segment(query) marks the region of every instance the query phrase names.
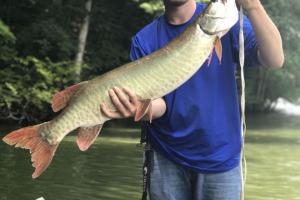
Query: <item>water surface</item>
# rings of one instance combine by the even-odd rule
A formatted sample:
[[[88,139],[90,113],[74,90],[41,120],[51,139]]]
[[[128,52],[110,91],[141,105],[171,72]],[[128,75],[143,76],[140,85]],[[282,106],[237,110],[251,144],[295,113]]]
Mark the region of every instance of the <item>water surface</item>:
[[[31,165],[28,151],[21,149],[15,149],[0,142],[0,200],[34,200],[42,196],[47,200],[80,200],[84,199],[91,200],[110,200],[139,199],[141,188],[141,160],[142,154],[139,148],[135,147],[136,140],[129,141],[116,139],[100,139],[86,152],[80,152],[75,144],[75,137],[70,137],[60,145],[54,158],[50,166],[39,178],[32,180],[31,175],[33,171]]]
[[[12,148],[0,141],[0,200],[34,200],[42,196],[47,200],[80,200],[84,199],[91,200],[138,200],[141,196],[141,178],[142,150],[136,147],[139,131],[134,129],[110,129],[103,132],[103,137],[98,138],[95,144],[87,152],[80,152],[75,143],[75,136],[71,136],[65,139],[59,147],[50,167],[36,180],[31,179],[32,170],[29,153],[25,150]],[[248,119],[248,128],[246,143],[246,152],[248,167],[246,190],[246,200],[300,200],[300,118],[276,117],[272,116],[256,116]],[[0,131],[0,135],[4,133]]]

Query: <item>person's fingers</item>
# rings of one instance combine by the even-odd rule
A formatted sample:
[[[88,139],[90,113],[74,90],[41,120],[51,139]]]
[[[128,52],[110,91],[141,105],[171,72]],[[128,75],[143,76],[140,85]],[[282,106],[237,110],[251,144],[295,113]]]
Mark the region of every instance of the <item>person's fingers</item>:
[[[136,106],[137,106],[139,102],[138,101],[136,94],[132,91],[127,88],[122,88],[122,89],[125,93],[126,94],[128,95],[130,102]]]
[[[111,111],[106,105],[105,103],[101,103],[100,106],[101,110],[105,116],[109,118],[116,119],[122,118],[121,114],[120,113],[115,111]]]
[[[119,99],[119,97],[118,97],[113,89],[110,89],[109,92],[110,97],[112,102],[116,108],[119,113],[124,117],[129,117],[130,115],[130,114],[126,109]]]
[[[125,108],[127,112],[130,112],[131,117],[136,111],[136,106],[132,103],[130,101],[128,96],[124,91],[117,87],[114,87],[114,91],[117,96],[118,96],[119,100]]]

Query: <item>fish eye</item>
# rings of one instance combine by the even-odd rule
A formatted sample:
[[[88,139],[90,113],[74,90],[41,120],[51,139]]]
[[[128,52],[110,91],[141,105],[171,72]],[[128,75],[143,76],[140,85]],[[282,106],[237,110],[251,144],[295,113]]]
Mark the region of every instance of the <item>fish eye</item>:
[[[215,3],[221,1],[222,3],[226,3],[228,1],[226,0],[209,0],[213,3]]]
[[[211,0],[211,2],[215,3],[221,1],[222,3],[226,3],[228,1],[226,0]]]

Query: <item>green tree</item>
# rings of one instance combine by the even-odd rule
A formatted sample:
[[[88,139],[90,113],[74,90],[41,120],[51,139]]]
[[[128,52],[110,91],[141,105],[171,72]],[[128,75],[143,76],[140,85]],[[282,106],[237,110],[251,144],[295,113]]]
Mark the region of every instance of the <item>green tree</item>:
[[[282,36],[285,55],[285,62],[283,70],[276,70],[272,71],[261,68],[249,69],[247,71],[247,100],[248,110],[253,111],[263,111],[271,109],[269,104],[274,101],[279,97],[283,97],[295,102],[300,98],[300,81],[299,59],[300,47],[298,41],[300,38],[300,24],[299,20],[300,2],[296,0],[292,0],[288,2],[280,1],[268,1],[266,0],[262,2],[273,20],[279,29]]]
[[[34,0],[2,0],[0,10],[0,26],[0,77],[0,93],[0,118],[24,121],[45,120],[51,116],[52,112],[50,106],[52,96],[55,92],[73,84],[76,79],[74,60],[78,45],[78,37],[82,24],[82,20],[86,16],[85,1],[55,0],[38,1]],[[91,13],[91,23],[88,40],[86,42],[86,50],[82,52],[84,58],[82,79],[89,79],[129,61],[130,37],[145,24],[153,18],[141,8],[137,2],[130,0],[126,1],[120,0],[111,1],[107,0],[100,0],[95,2]]]
[[[92,0],[86,0],[85,2],[85,6],[86,14],[83,19],[80,27],[78,43],[78,49],[77,51],[74,65],[75,67],[76,80],[77,82],[80,81],[83,62],[84,52],[85,52],[86,44],[88,33],[90,23],[90,19],[92,6]]]

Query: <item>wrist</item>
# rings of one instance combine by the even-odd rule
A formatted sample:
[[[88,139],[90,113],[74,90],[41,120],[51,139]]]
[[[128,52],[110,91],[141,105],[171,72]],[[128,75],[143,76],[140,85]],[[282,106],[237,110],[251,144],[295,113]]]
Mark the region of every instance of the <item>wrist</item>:
[[[163,98],[160,98],[156,99],[152,101],[152,105],[150,109],[147,110],[145,117],[143,120],[149,121],[148,120],[160,118],[162,116],[163,116],[166,111],[166,104],[164,99]]]

